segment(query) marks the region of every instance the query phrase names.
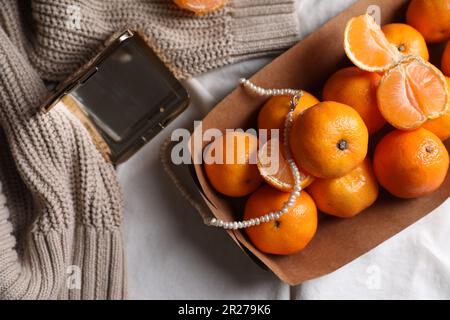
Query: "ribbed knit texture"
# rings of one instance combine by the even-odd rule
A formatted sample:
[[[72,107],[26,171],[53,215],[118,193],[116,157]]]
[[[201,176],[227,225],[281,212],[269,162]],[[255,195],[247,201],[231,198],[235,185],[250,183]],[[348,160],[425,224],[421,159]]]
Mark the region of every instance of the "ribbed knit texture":
[[[86,130],[75,117],[66,110],[57,108],[45,115],[36,110],[48,93],[41,79],[62,80],[93,56],[102,42],[119,29],[130,26],[144,31],[153,48],[179,78],[186,77],[250,57],[276,52],[293,44],[297,36],[297,26],[294,14],[294,0],[235,0],[219,12],[199,18],[179,9],[169,0],[140,1],[136,0],[60,0],[0,0],[0,266],[0,299],[123,299],[126,291],[122,239],[122,199],[114,168],[103,159],[93,144]],[[80,288],[69,284],[80,274]]]
[[[121,230],[121,195],[113,168],[105,162],[78,121],[63,110],[55,110],[48,114],[35,113],[35,109],[47,93],[42,81],[15,47],[2,29],[0,29],[0,121],[5,134],[1,136],[2,143],[1,180],[4,195],[0,195],[0,299],[99,298],[124,298],[123,256]],[[70,290],[66,285],[71,265],[81,269],[81,289]]]
[[[280,51],[294,44],[298,39],[298,27],[295,11],[295,0],[233,0],[226,6],[215,13],[199,17],[180,9],[170,0],[149,0],[145,1],[129,0],[61,0],[57,1],[47,0],[31,0],[31,17],[35,32],[31,46],[27,49],[31,62],[44,79],[61,80],[77,68],[81,62],[86,61],[105,39],[116,31],[129,27],[142,30],[158,55],[171,69],[177,77],[184,78],[251,57],[261,56]]]

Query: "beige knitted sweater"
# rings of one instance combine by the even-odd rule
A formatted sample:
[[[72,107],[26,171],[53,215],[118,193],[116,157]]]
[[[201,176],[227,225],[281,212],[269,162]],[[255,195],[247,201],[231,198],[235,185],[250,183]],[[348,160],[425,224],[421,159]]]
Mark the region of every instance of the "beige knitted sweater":
[[[154,49],[178,77],[186,77],[244,59],[276,52],[293,44],[297,37],[293,0],[236,0],[216,13],[199,18],[174,6],[170,0],[60,0],[0,0],[0,253],[0,299],[123,299],[126,291],[122,239],[122,199],[114,168],[105,162],[92,143],[84,127],[67,110],[55,109],[48,114],[36,112],[47,92],[42,79],[56,81],[63,79],[93,55],[101,43],[114,32],[127,26],[142,29],[150,38]]]

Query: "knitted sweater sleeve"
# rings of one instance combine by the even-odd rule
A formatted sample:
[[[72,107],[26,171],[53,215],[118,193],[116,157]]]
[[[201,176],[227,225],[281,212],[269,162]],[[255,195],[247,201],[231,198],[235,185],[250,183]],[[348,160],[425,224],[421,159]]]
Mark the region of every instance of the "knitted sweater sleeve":
[[[0,133],[0,177],[2,192],[0,196],[0,299],[31,299],[80,298],[91,299],[124,298],[124,276],[121,225],[121,195],[113,168],[103,160],[80,123],[64,110],[56,109],[47,114],[39,113],[37,109],[47,92],[40,78],[0,25],[0,123],[2,129]]]
[[[36,111],[47,91],[40,78],[50,80],[62,80],[90,58],[105,39],[119,30],[128,27],[143,31],[154,50],[179,78],[184,78],[248,58],[275,53],[294,44],[299,36],[294,6],[296,0],[230,0],[229,5],[212,14],[198,17],[175,6],[171,0],[67,0],[56,2],[52,0],[0,0],[0,179],[2,191],[0,195],[0,299],[15,298],[35,299],[62,298],[124,298],[124,265],[121,230],[121,195],[113,168],[104,161],[91,142],[85,129],[72,115],[58,108],[46,115]]]
[[[148,36],[148,40],[157,54],[170,68],[177,77],[184,78],[202,73],[222,66],[249,58],[276,53],[291,46],[298,40],[299,30],[295,7],[295,0],[230,0],[229,4],[217,12],[200,17],[179,8],[170,0],[149,0],[145,1],[127,0],[89,0],[83,1],[67,0],[57,5],[51,0],[31,0],[32,23],[36,31],[32,36],[32,45],[28,51],[32,63],[43,78],[53,80],[63,79],[91,56],[101,42],[113,33],[127,27],[139,29]]]

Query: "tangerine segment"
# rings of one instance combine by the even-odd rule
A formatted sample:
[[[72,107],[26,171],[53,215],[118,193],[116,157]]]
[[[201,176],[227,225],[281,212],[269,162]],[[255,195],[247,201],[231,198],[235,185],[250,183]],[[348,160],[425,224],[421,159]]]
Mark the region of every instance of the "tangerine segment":
[[[402,54],[387,40],[380,27],[370,15],[366,14],[351,19],[347,24],[344,37],[344,45],[345,51],[348,57],[355,65],[364,70],[374,72],[381,72],[387,70],[400,61]]]
[[[271,139],[262,146],[258,152],[257,163],[258,168],[261,175],[266,182],[273,187],[281,191],[290,192],[294,189],[294,178],[290,168],[280,148],[283,146],[279,140]],[[315,178],[301,170],[300,171],[301,181],[300,185],[302,189],[308,187],[313,181]],[[276,153],[271,149],[276,148]]]
[[[175,3],[180,7],[184,9],[186,9],[200,15],[204,14],[217,10],[225,5],[229,1],[227,0],[174,0]]]
[[[442,115],[447,111],[448,105],[448,90],[445,78],[442,73],[429,63],[419,58],[401,63],[384,74],[380,82],[377,93],[378,106],[382,115],[390,124],[399,129],[408,130],[414,129],[419,127],[429,119],[433,119]]]
[[[347,174],[359,165],[366,157],[368,149],[368,132],[367,128],[358,112],[351,107],[347,105],[331,101],[326,101],[318,104],[304,111],[293,123],[289,138],[290,147],[294,160],[305,170],[312,175],[319,178],[336,178]]]

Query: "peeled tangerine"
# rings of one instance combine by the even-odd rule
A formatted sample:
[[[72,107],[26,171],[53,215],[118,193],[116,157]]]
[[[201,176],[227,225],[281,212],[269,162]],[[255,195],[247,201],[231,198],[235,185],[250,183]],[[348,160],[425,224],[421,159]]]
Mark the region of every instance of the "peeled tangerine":
[[[357,66],[366,71],[379,72],[385,72],[381,79],[377,92],[377,100],[380,111],[384,118],[394,127],[404,130],[411,130],[419,127],[430,119],[437,118],[447,112],[449,101],[449,95],[446,81],[442,73],[432,65],[418,56],[404,55],[393,45],[387,39],[373,18],[367,14],[353,18],[349,21],[346,28],[344,44],[346,53],[350,60]]]
[[[317,179],[308,187],[308,191],[313,198],[319,210],[327,214],[343,218],[347,218],[355,216],[374,203],[378,196],[378,184],[373,173],[370,160],[367,157],[364,162],[349,173],[343,177],[332,179]]]
[[[420,59],[413,59],[402,63],[391,69],[382,77],[377,93],[379,109],[381,113],[390,124],[399,129],[408,130],[418,128],[428,120],[437,118],[444,114],[448,109],[449,98],[447,84],[444,76],[440,71],[430,64]]]
[[[292,174],[291,169],[282,151],[284,146],[280,141],[273,138],[265,143],[258,152],[257,165],[260,173],[264,180],[273,187],[281,191],[289,192],[294,189],[294,178]],[[301,170],[300,167],[301,188],[306,188],[314,179],[314,177]]]
[[[174,0],[175,3],[180,7],[191,11],[199,15],[202,15],[219,9],[225,5],[229,1],[227,0]]]

